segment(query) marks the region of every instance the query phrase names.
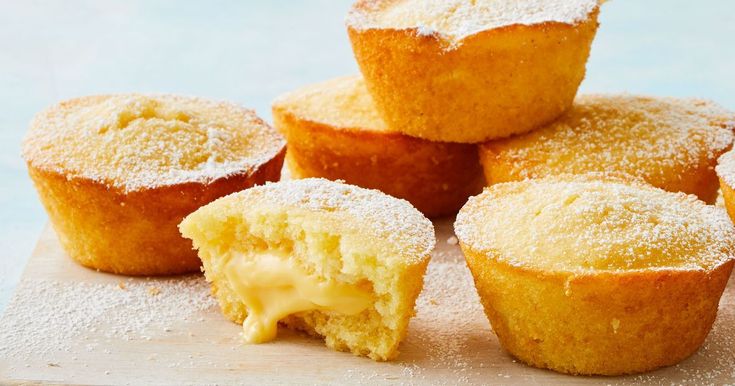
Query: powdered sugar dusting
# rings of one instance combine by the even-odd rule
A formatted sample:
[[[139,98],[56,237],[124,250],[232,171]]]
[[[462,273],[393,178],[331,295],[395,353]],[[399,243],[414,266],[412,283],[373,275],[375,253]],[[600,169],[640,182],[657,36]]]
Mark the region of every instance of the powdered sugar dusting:
[[[216,301],[210,296],[208,283],[201,276],[190,276],[184,278],[165,280],[122,280],[117,284],[98,284],[36,280],[23,282],[17,291],[24,294],[22,301],[13,302],[13,313],[5,314],[0,331],[0,358],[16,357],[29,359],[46,357],[58,353],[71,351],[68,343],[91,333],[106,338],[148,341],[150,335],[174,324],[185,322],[202,312],[216,310]]]
[[[735,230],[724,209],[704,204],[695,197],[679,193],[670,193],[639,182],[597,175],[565,176],[492,185],[482,194],[471,199],[458,215],[455,229],[460,242],[481,253],[495,251],[511,264],[564,272],[651,270],[663,269],[708,270],[735,258]]]
[[[598,0],[419,0],[363,0],[357,2],[347,17],[347,23],[350,27],[360,30],[383,28],[398,29],[415,29],[420,36],[436,35],[440,36],[457,46],[462,39],[480,32],[512,25],[531,25],[549,22],[572,24],[586,20],[599,5]]]
[[[116,95],[86,97],[63,102],[40,113],[34,119],[23,145],[23,156],[30,165],[39,169],[58,173],[68,178],[90,179],[127,192],[183,183],[208,183],[231,175],[248,173],[272,159],[283,149],[285,142],[279,134],[251,111],[231,103],[210,101],[198,98],[163,95],[120,94]]]
[[[319,178],[304,179],[271,183],[251,188],[219,199],[193,213],[182,222],[181,227],[185,228],[187,224],[202,213],[231,205],[233,214],[244,208],[250,208],[254,202],[263,207],[276,207],[295,208],[322,213],[334,213],[350,216],[350,222],[358,223],[361,229],[369,232],[378,240],[387,240],[386,245],[400,249],[395,251],[405,260],[425,259],[433,249],[435,244],[434,229],[431,222],[407,201],[390,196],[377,190],[367,189]]]
[[[709,167],[720,154],[732,146],[735,114],[710,101],[703,100],[620,95],[586,95],[578,97],[573,108],[555,123],[528,134],[486,144],[482,146],[488,172],[495,176],[494,170],[498,169],[496,181],[543,177],[554,174],[596,172],[622,172],[639,177],[654,185],[661,187],[681,185],[677,179],[686,173],[715,173]]]
[[[424,290],[417,301],[417,315],[411,322],[409,342],[424,347],[424,352],[434,369],[450,369],[456,376],[456,382],[466,383],[473,369],[474,364],[467,353],[472,345],[471,340],[477,336],[490,336],[491,332],[483,313],[469,270],[464,264],[444,260],[436,255],[427,270]],[[405,362],[406,371],[415,377],[423,374],[428,370]]]
[[[273,103],[274,117],[278,126],[278,119],[280,114],[291,114],[299,119],[328,125],[338,129],[350,131],[366,131],[391,132],[380,116],[361,76],[345,76],[300,88],[282,95],[275,99]]]

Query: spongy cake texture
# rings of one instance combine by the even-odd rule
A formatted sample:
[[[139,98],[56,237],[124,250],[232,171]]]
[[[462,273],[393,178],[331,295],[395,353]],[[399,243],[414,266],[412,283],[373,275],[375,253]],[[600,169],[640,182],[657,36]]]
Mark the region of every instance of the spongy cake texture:
[[[204,264],[205,273],[226,315],[238,324],[246,318],[247,311],[227,280],[223,271],[229,257],[236,251],[238,256],[247,256],[254,251],[276,250],[314,277],[327,282],[333,281],[359,286],[373,292],[375,301],[370,307],[359,314],[350,316],[318,311],[310,311],[293,315],[283,320],[286,325],[324,337],[328,346],[381,360],[394,359],[410,318],[414,313],[414,303],[422,287],[424,271],[434,244],[433,224],[408,203],[379,192],[321,179],[305,179],[259,186],[223,198],[198,210],[186,218],[180,226],[183,235],[192,239]]]
[[[211,101],[199,98],[168,95],[122,94],[84,97],[63,102],[42,112],[35,117],[23,144],[23,155],[31,167],[62,174],[69,178],[82,178],[92,180],[127,192],[183,183],[206,183],[251,170],[272,159],[281,151],[285,143],[278,133],[249,110],[231,103]]]
[[[714,169],[718,157],[732,146],[735,126],[735,114],[710,101],[695,99],[625,95],[584,95],[578,97],[573,107],[554,123],[527,134],[503,140],[488,142],[481,147],[481,157],[488,182],[493,183],[520,180],[564,173],[619,172],[642,178],[653,185],[669,191],[681,191],[696,195],[708,202],[714,201],[718,185]]]
[[[732,271],[735,252],[735,229],[722,208],[707,205],[690,195],[668,192],[629,178],[589,174],[559,176],[493,185],[480,195],[471,199],[458,216],[455,228],[487,315],[504,348],[523,361],[535,366],[573,374],[615,375],[642,372],[677,363],[700,348],[714,321],[720,297]]]

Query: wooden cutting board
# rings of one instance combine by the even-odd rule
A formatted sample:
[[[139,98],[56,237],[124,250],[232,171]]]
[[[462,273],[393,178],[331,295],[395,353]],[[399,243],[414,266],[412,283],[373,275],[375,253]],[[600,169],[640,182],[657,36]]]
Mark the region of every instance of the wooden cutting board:
[[[53,231],[48,227],[42,234],[12,301],[0,323],[0,383],[129,384],[390,384],[640,384],[735,383],[735,286],[732,279],[722,301],[717,322],[704,347],[695,355],[678,365],[643,375],[613,378],[568,376],[529,367],[517,362],[501,349],[480,308],[469,273],[453,240],[450,220],[436,221],[438,241],[414,319],[397,361],[380,363],[327,349],[321,341],[280,329],[277,342],[260,345],[243,345],[239,336],[240,327],[222,318],[202,278],[197,276],[160,279],[128,278],[101,273],[78,266],[64,254]]]

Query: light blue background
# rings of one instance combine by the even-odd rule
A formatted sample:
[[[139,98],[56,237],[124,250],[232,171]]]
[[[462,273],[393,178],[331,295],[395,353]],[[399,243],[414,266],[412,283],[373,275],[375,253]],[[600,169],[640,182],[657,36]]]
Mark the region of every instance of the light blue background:
[[[27,1],[0,0],[0,237],[0,310],[4,309],[46,219],[19,156],[21,139],[33,114],[48,105],[75,96],[115,92],[169,92],[232,100],[255,109],[270,120],[269,102],[280,93],[306,83],[357,71],[342,22],[351,0],[155,1]],[[707,97],[735,110],[735,2],[728,0],[691,1],[673,0],[612,0],[603,6],[601,25],[588,66],[588,76],[581,90],[588,92],[627,92],[666,95]]]

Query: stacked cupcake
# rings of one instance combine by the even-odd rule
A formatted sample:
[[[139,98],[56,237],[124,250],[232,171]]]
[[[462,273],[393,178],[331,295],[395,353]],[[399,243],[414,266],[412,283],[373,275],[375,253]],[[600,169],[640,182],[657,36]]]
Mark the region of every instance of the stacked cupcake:
[[[325,177],[380,190],[407,200],[430,217],[455,214],[470,196],[480,192],[484,179],[475,144],[530,131],[552,121],[569,109],[585,73],[585,66],[598,25],[599,6],[596,0],[557,2],[538,0],[518,3],[511,1],[358,1],[347,17],[348,32],[363,76],[345,77],[306,87],[282,96],[275,101],[273,111],[276,127],[286,136],[288,143],[287,163],[295,177]]]
[[[713,103],[701,100],[618,95],[576,95],[598,26],[599,0],[552,1],[548,0],[516,1],[360,0],[354,5],[347,18],[348,32],[363,76],[344,77],[309,86],[279,97],[272,106],[276,126],[288,139],[287,163],[295,177],[322,177],[380,190],[409,201],[429,217],[455,214],[469,196],[479,193],[481,185],[568,173],[615,172],[630,174],[664,190],[694,194],[708,203],[715,201],[718,184],[714,169],[717,158],[731,146],[733,114]],[[479,144],[479,164],[475,147]]]

